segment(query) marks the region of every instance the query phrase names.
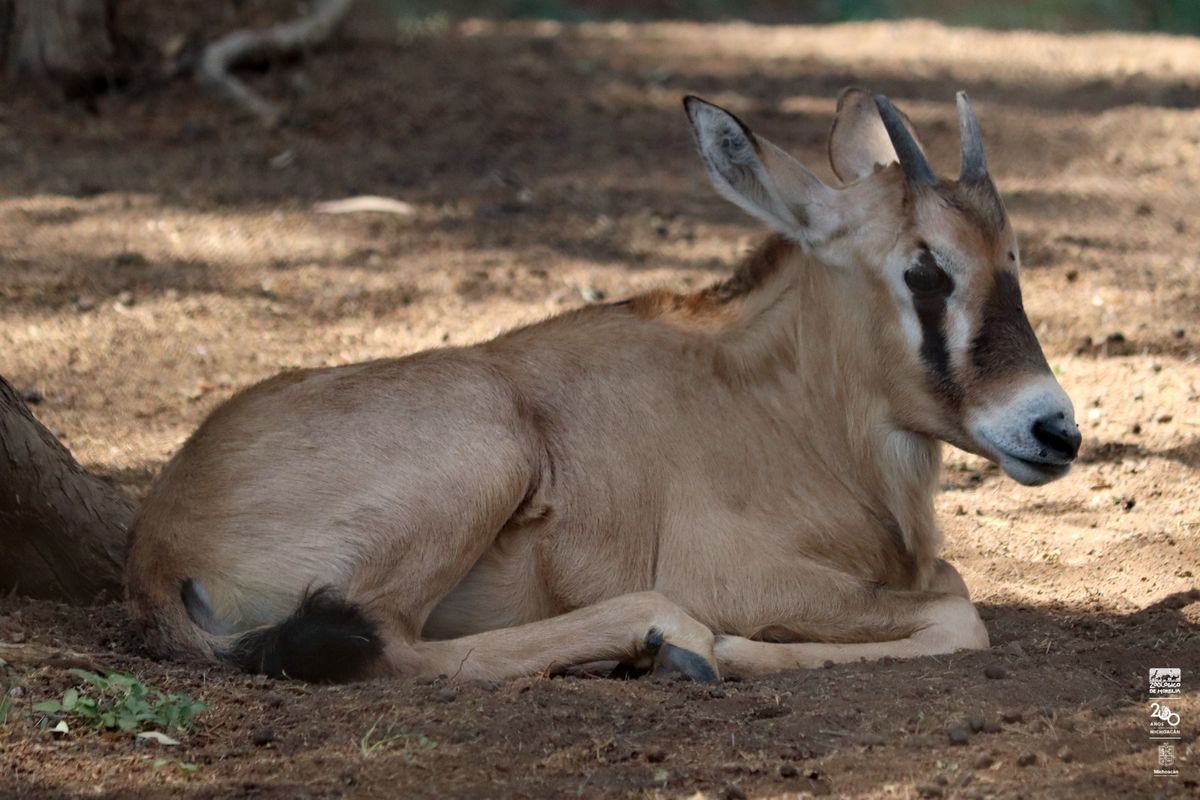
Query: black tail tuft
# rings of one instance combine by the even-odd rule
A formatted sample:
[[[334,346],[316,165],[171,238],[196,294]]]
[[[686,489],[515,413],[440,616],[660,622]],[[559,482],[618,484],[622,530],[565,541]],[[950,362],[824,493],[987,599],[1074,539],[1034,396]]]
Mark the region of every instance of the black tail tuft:
[[[285,621],[271,627],[244,635],[233,649],[222,654],[222,659],[247,671],[320,683],[346,682],[365,677],[374,663],[382,656],[383,646],[376,625],[368,619],[358,607],[339,597],[328,587],[307,594],[294,614]]]

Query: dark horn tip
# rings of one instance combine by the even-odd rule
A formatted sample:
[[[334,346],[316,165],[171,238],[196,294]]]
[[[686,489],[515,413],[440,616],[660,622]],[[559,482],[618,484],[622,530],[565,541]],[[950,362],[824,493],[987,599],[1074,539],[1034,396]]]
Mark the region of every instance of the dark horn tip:
[[[906,124],[903,116],[887,96],[875,93],[874,100],[899,161],[910,184],[915,185],[933,185],[937,179],[924,154]]]

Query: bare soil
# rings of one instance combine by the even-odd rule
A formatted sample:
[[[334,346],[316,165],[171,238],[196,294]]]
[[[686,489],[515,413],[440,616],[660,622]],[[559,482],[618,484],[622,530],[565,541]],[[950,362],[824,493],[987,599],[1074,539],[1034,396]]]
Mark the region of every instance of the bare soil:
[[[0,642],[49,645],[85,654],[85,661],[204,699],[212,708],[174,749],[78,730],[59,738],[41,729],[32,703],[58,695],[74,681],[61,665],[0,667],[0,685],[16,700],[0,730],[1,797],[742,797],[898,797],[1099,798],[1200,796],[1196,735],[1200,693],[1200,564],[1200,98],[1200,40],[1153,36],[1000,34],[913,22],[816,28],[687,23],[577,26],[469,22],[397,41],[359,29],[352,45],[250,76],[256,86],[291,103],[297,124],[268,132],[181,81],[139,85],[99,101],[97,114],[32,95],[6,97],[0,120],[0,374],[41,398],[34,409],[85,464],[137,494],[207,412],[238,389],[287,367],[336,364],[473,341],[581,304],[654,287],[696,288],[723,275],[761,232],[707,187],[678,103],[690,91],[727,105],[828,177],[823,148],[837,89],[853,82],[887,91],[909,111],[943,170],[957,169],[953,90],[970,89],[983,123],[991,163],[1023,241],[1025,305],[1078,411],[1086,440],[1080,464],[1065,480],[1037,490],[1018,487],[981,459],[948,449],[940,507],[949,557],[963,573],[990,626],[993,650],[943,658],[844,666],[701,686],[658,679],[630,681],[536,677],[494,685],[387,681],[327,688],[152,662],[140,650],[119,604],[81,610],[11,598],[0,601]],[[270,4],[247,2],[237,18],[179,4],[134,3],[126,24],[153,32],[144,59],[193,29],[206,36],[264,16]],[[1179,777],[1154,777],[1158,748],[1148,738],[1147,668],[1184,668]],[[358,194],[388,195],[414,204],[414,215],[318,215],[312,203]]]

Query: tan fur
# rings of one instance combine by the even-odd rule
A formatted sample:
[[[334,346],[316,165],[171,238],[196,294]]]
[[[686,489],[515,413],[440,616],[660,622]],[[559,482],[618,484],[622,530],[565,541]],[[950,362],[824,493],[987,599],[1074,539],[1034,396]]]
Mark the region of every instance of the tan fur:
[[[283,620],[311,587],[330,586],[381,626],[386,646],[384,672],[496,678],[591,660],[639,658],[649,628],[662,630],[667,641],[739,671],[986,646],[987,638],[956,572],[937,557],[941,539],[932,510],[941,456],[937,437],[954,439],[957,421],[929,390],[921,363],[902,332],[892,291],[877,269],[844,269],[837,261],[873,260],[936,223],[962,241],[965,216],[911,197],[895,164],[850,187],[840,223],[814,232],[804,247],[773,235],[725,282],[690,296],[657,291],[627,301],[575,311],[477,345],[337,368],[287,373],[248,389],[214,412],[166,467],[135,523],[128,568],[129,604],[148,641],[166,654],[212,656],[238,634]],[[198,580],[225,632],[201,632],[181,609],[180,585]]]

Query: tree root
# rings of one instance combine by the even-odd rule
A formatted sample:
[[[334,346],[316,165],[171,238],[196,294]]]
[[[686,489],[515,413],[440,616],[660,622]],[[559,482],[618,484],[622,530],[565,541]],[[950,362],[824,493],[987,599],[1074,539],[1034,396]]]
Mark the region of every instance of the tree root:
[[[11,665],[20,669],[31,669],[46,666],[63,669],[79,668],[101,673],[104,669],[95,657],[82,653],[50,647],[34,643],[18,644],[0,643],[0,667]]]
[[[318,0],[311,15],[262,30],[237,29],[207,46],[200,58],[196,71],[197,80],[203,86],[221,94],[233,103],[256,117],[268,128],[274,128],[283,121],[284,111],[280,106],[259,94],[230,72],[235,66],[248,60],[274,57],[323,44],[337,31],[348,16],[357,0]]]

